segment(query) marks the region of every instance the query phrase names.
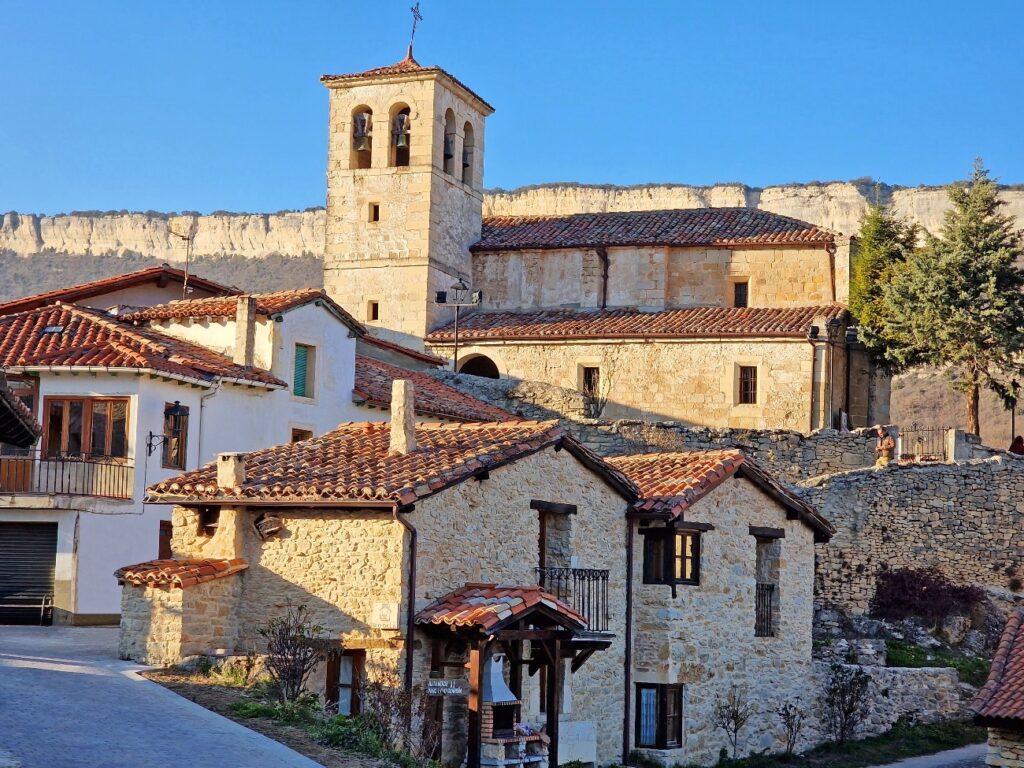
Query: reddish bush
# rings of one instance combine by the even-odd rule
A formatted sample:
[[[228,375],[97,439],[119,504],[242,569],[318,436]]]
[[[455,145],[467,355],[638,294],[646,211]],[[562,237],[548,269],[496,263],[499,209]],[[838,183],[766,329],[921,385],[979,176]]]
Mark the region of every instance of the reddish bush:
[[[956,585],[950,582],[936,569],[902,569],[881,571],[877,577],[875,594],[870,607],[871,615],[883,619],[894,620],[915,617],[937,624],[950,614],[965,613],[975,604],[986,599],[983,590],[975,586]]]

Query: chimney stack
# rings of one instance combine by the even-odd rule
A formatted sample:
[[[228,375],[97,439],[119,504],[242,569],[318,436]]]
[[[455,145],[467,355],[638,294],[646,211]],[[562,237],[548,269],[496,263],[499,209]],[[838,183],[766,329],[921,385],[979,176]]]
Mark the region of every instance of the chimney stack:
[[[392,393],[390,431],[390,452],[404,455],[416,450],[414,391],[414,387],[411,381],[403,379],[393,380]]]
[[[233,359],[234,363],[245,366],[252,366],[254,362],[255,330],[256,326],[256,301],[253,296],[241,295],[236,298],[235,333],[235,346]]]
[[[217,454],[217,485],[220,489],[231,490],[241,487],[246,482],[246,469],[245,454],[238,452],[227,452]]]

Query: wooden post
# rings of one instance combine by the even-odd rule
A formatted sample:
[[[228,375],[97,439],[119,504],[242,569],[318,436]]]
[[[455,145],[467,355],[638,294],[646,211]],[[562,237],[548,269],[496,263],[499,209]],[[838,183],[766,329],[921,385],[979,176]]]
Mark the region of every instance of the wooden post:
[[[550,744],[548,748],[548,768],[558,768],[559,715],[562,683],[561,640],[556,638],[545,642],[548,648],[548,659],[546,715],[546,730],[550,740]]]
[[[469,675],[470,689],[468,699],[468,730],[466,768],[480,768],[482,730],[481,709],[483,686],[484,656],[486,649],[486,642],[480,637],[473,639],[469,653]]]

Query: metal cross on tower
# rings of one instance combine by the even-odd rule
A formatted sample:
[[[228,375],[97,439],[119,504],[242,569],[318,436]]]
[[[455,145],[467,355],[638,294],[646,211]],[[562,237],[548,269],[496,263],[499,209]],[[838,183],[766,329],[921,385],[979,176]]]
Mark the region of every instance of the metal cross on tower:
[[[420,2],[417,0],[416,4],[412,7],[410,9],[413,19],[410,39],[407,56],[412,59],[413,45],[417,24],[418,22],[424,20],[419,10]]]

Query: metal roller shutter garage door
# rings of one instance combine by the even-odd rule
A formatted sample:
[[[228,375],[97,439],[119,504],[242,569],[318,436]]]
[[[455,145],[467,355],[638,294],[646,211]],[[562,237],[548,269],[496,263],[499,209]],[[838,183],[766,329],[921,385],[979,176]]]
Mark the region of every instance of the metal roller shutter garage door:
[[[27,623],[31,624],[48,623],[52,620],[52,604],[58,528],[57,523],[20,523],[0,522],[0,624]],[[43,612],[40,607],[46,598],[50,606]]]

